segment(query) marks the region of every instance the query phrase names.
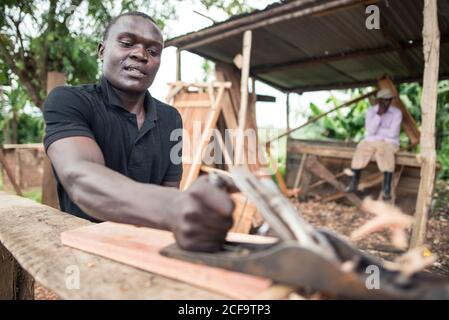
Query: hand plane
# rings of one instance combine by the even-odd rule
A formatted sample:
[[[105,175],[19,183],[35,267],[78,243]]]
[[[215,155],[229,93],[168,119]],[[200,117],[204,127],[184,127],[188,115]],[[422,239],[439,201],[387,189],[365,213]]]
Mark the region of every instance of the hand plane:
[[[245,168],[240,167],[231,169],[231,177],[214,174],[209,175],[210,182],[217,186],[225,188],[231,185],[241,191],[255,204],[270,228],[279,240],[273,243],[261,244],[226,242],[221,252],[209,253],[185,251],[174,244],[162,249],[160,253],[168,257],[268,278],[277,283],[288,285],[297,288],[305,288],[326,293],[335,298],[352,299],[449,299],[449,280],[429,273],[421,272],[406,276],[399,271],[389,269],[381,260],[361,251],[336,233],[322,229],[316,229],[304,220],[288,199],[284,197],[270,177],[259,179]]]

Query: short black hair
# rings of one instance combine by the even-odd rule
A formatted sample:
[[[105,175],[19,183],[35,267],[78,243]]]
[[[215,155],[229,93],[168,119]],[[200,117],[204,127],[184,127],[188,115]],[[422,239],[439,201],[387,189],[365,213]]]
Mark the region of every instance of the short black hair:
[[[110,29],[121,17],[126,16],[134,16],[141,17],[147,19],[153,23],[157,26],[157,22],[150,16],[142,12],[136,11],[129,11],[131,12],[126,12],[119,15],[112,19],[107,25],[103,35],[103,41],[107,39]]]

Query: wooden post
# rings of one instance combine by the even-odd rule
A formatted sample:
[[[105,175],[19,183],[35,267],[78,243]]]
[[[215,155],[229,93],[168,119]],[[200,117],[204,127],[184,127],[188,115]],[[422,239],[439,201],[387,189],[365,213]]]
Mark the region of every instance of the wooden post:
[[[0,163],[5,171],[9,179],[11,184],[12,184],[17,195],[22,196],[22,191],[21,193],[20,185],[16,182],[16,178],[13,172],[7,162],[3,154],[3,147],[1,143],[0,145]],[[18,162],[16,165],[20,165]]]
[[[52,171],[52,167],[50,162],[47,156],[44,156],[44,160],[43,164],[44,168],[43,172],[42,191],[42,203],[57,209],[59,209],[59,203],[57,195],[56,185],[56,181]],[[65,75],[66,74],[54,71],[50,71],[47,75],[47,94],[56,87],[65,83]]]
[[[177,82],[181,81],[181,49],[177,49],[176,52],[176,80]]]
[[[305,165],[307,158],[307,153],[303,153],[302,156],[300,164],[295,179],[294,185],[294,189],[298,188],[301,181],[302,176],[304,171]]]
[[[290,121],[289,117],[290,113],[290,93],[287,93],[286,98],[286,123],[287,133],[290,129]]]
[[[238,127],[236,143],[236,148],[235,152],[236,156],[236,165],[243,165],[244,147],[244,132],[246,125],[247,114],[248,104],[248,83],[250,67],[251,44],[252,40],[252,31],[245,31],[243,35],[243,51],[242,49],[243,63],[241,73],[241,89],[240,87],[241,94],[239,114],[238,121]]]
[[[34,299],[34,279],[19,265],[15,259],[0,241],[0,300],[30,300]]]
[[[422,113],[421,140],[421,178],[416,206],[415,219],[410,246],[412,248],[422,245],[425,242],[428,213],[430,209],[434,187],[436,167],[435,134],[435,126],[437,99],[439,65],[440,35],[438,24],[437,5],[437,0],[424,0],[423,49],[425,65],[423,79],[423,88],[421,104]]]

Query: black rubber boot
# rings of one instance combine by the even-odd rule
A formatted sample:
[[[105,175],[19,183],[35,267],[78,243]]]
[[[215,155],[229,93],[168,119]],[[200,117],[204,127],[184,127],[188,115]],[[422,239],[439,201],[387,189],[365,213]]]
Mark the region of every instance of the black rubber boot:
[[[351,193],[353,193],[357,191],[357,188],[361,173],[361,170],[359,169],[352,169],[353,174],[351,178],[350,184],[346,187],[345,191]]]
[[[391,200],[391,186],[393,174],[392,172],[384,172],[383,189],[383,199],[387,201],[390,200]]]

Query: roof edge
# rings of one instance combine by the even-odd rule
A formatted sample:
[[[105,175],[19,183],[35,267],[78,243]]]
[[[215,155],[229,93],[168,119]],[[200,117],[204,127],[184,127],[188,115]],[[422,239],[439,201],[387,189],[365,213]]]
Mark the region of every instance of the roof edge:
[[[238,27],[239,27],[265,19],[271,18],[297,8],[303,6],[319,1],[320,0],[296,0],[292,1],[289,1],[285,3],[275,3],[268,6],[262,10],[258,10],[248,13],[231,17],[225,21],[219,22],[208,27],[182,35],[167,40],[165,46],[167,47],[172,46],[179,47],[190,41],[195,41],[201,38],[209,36]]]

